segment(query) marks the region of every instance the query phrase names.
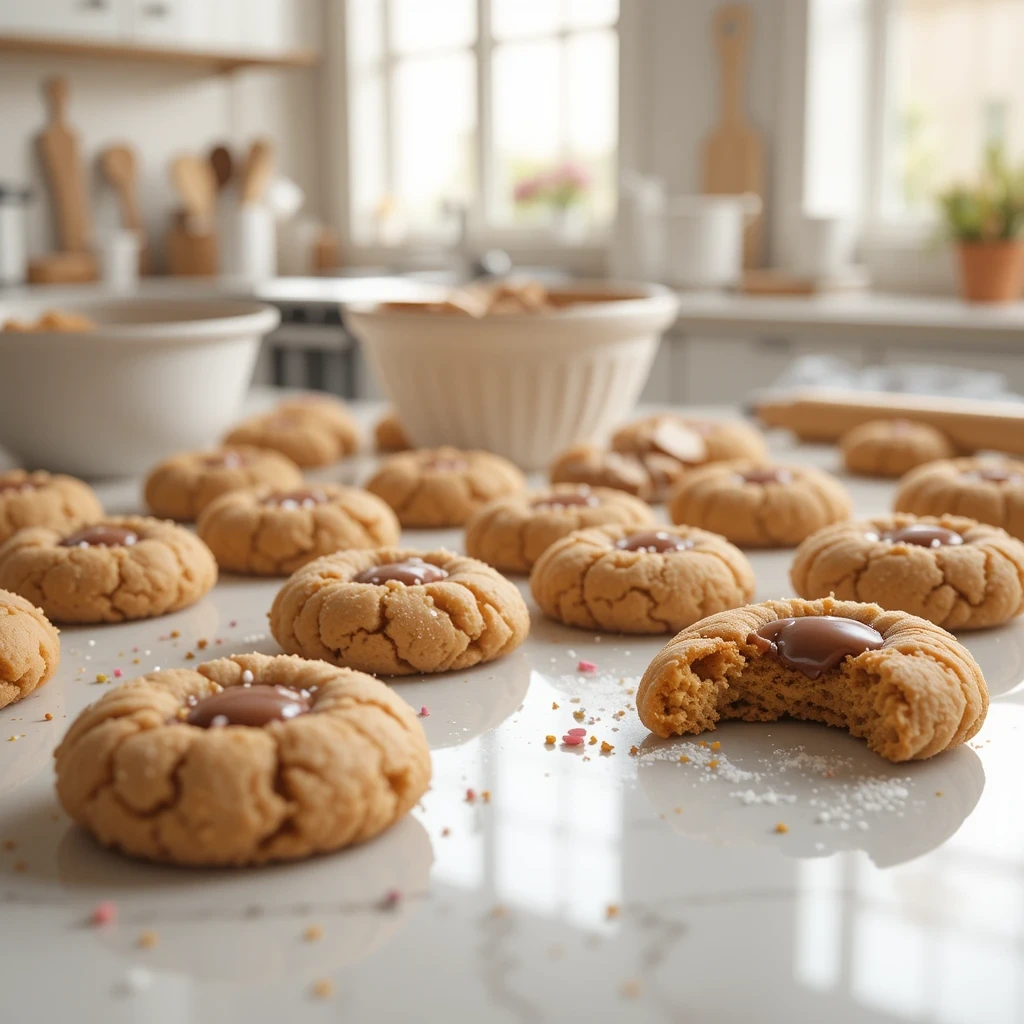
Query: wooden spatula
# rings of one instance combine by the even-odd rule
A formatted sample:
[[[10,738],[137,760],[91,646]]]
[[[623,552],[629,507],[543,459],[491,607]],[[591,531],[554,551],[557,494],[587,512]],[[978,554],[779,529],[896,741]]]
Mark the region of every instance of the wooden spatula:
[[[53,200],[59,247],[62,251],[83,251],[91,248],[92,228],[78,139],[67,120],[68,83],[64,78],[54,77],[45,82],[45,90],[49,103],[49,122],[38,138],[38,144]]]
[[[209,161],[213,169],[217,184],[218,190],[222,190],[232,178],[234,173],[234,161],[230,149],[224,145],[217,145],[210,150]]]
[[[211,230],[211,226],[216,194],[216,178],[209,162],[190,154],[181,154],[173,160],[171,166],[171,178],[180,196],[187,215],[187,227],[190,232],[197,235],[208,234]]]
[[[241,198],[243,203],[256,203],[262,200],[271,177],[273,169],[273,145],[268,139],[258,139],[253,142],[247,155],[241,173]]]
[[[745,81],[751,37],[751,18],[749,6],[745,4],[729,4],[719,9],[713,20],[713,34],[720,61],[721,83],[721,105],[719,122],[705,142],[703,156],[703,191],[712,194],[733,194],[752,192],[764,199],[764,159],[761,139],[751,124],[744,108]],[[758,215],[746,229],[744,244],[744,267],[761,265],[763,217]]]
[[[148,256],[144,228],[137,197],[137,161],[135,151],[126,144],[118,144],[107,147],[100,155],[99,161],[101,169],[106,179],[118,195],[123,226],[136,233],[139,239],[139,264],[141,273],[146,273],[148,268]]]

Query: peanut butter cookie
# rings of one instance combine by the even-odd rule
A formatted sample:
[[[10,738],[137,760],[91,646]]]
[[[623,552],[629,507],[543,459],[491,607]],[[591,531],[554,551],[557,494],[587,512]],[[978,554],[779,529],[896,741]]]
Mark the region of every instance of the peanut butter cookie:
[[[947,629],[970,629],[997,626],[1024,612],[1024,545],[1001,529],[961,517],[945,516],[940,518],[899,515],[833,525],[811,535],[798,547],[790,574],[795,591],[803,598],[836,597],[840,599],[872,602],[890,610],[902,610],[927,619]]]
[[[621,633],[672,633],[710,614],[750,602],[755,592],[755,577],[750,563],[738,549],[718,535],[689,527],[648,527],[639,531],[633,526],[605,526],[573,532],[552,544],[537,560],[530,577],[531,592],[545,614],[570,626]]]
[[[341,552],[318,559],[296,572],[285,584],[274,601],[269,617],[272,634],[285,651],[378,674],[401,675],[462,669],[503,656],[519,646],[529,633],[529,614],[516,586],[480,561],[441,550],[425,553],[401,549]]]
[[[149,618],[176,611],[195,603],[214,586],[217,576],[216,562],[206,545],[185,528],[149,517],[108,517],[80,530],[64,533],[41,527],[22,530],[0,547],[0,587],[15,592],[40,607],[51,620],[64,623],[100,623]]]
[[[485,451],[465,451],[449,447],[396,453],[387,458],[366,485],[366,489],[382,498],[396,513],[403,527],[444,528],[464,525],[473,513],[493,499],[524,490],[526,480],[519,469],[503,457]]]
[[[636,420],[621,427],[612,435],[611,448],[626,452],[662,452],[686,464],[692,464],[740,459],[758,462],[766,457],[767,450],[763,436],[756,428],[740,420],[709,420],[685,416],[675,413],[661,413]],[[694,436],[700,444],[695,444]]]
[[[956,450],[949,438],[936,428],[924,423],[896,419],[869,421],[851,429],[841,437],[839,442],[845,468],[852,473],[880,477],[897,477],[926,462],[954,457]]]
[[[379,451],[390,452],[405,451],[413,447],[406,434],[403,425],[395,412],[391,410],[378,421],[375,427],[375,438],[376,446]]]
[[[406,814],[425,792],[432,770],[424,731],[411,708],[384,684],[364,674],[298,658],[251,654],[208,662],[193,669],[156,671],[110,690],[78,716],[56,751],[57,796],[67,813],[105,845],[148,860],[194,866],[236,866],[306,858],[374,838]]]
[[[355,488],[324,483],[293,490],[279,490],[267,487],[235,491],[223,495],[205,508],[197,524],[197,535],[209,546],[221,569],[238,573],[262,575],[288,575],[315,558],[342,549],[394,546],[399,540],[400,526],[391,508],[373,494]]]
[[[18,594],[0,590],[0,709],[27,696],[52,678],[59,664],[60,650],[58,632],[41,611]]]
[[[151,471],[144,484],[144,498],[151,512],[156,516],[183,521],[195,520],[206,506],[222,494],[239,489],[265,485],[282,490],[297,489],[302,483],[302,474],[294,462],[277,452],[250,446],[239,446],[204,452],[179,453],[159,464]]]
[[[657,451],[633,453],[606,450],[592,444],[581,444],[572,447],[560,454],[550,468],[551,483],[571,483],[610,488],[631,494],[645,501],[664,502],[685,473],[686,465],[674,458]]]
[[[673,522],[714,530],[739,546],[754,548],[795,546],[815,531],[829,524],[850,518],[853,504],[841,483],[829,474],[810,466],[761,465],[740,462],[702,467],[688,473],[670,501],[669,510]]]
[[[895,511],[934,516],[946,513],[972,518],[982,523],[1000,527],[1016,538],[1024,540],[1024,462],[1000,457],[968,457],[930,463],[911,471],[901,480],[895,499]]]
[[[341,401],[326,395],[309,395],[282,401],[271,411],[251,418],[236,426],[225,438],[225,445],[247,445],[278,451],[304,469],[328,465],[357,450],[360,436],[358,424]]]
[[[607,524],[620,524],[638,529],[654,525],[651,509],[643,502],[618,490],[569,485],[557,485],[548,489],[514,495],[496,500],[477,512],[467,525],[465,541],[466,553],[504,572],[528,573],[537,558],[555,541],[577,529]]]
[[[43,526],[58,530],[68,530],[103,517],[103,508],[96,494],[87,484],[73,477],[39,471],[29,473],[19,468],[0,474],[0,544],[20,529],[33,526]]]
[[[927,758],[967,741],[979,731],[988,710],[988,693],[984,677],[970,653],[947,632],[927,620],[899,611],[884,611],[876,605],[826,599],[818,601],[786,600],[750,605],[708,617],[679,633],[654,659],[641,679],[636,702],[640,720],[655,734],[665,737],[714,729],[718,720],[773,721],[785,715],[847,729],[854,736],[865,739],[869,748],[892,762]]]

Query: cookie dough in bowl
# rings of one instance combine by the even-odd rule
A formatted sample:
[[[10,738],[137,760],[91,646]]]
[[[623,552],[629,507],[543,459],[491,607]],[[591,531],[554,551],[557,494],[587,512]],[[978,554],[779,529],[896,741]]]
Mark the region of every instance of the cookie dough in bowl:
[[[803,598],[820,598],[832,595],[841,599],[871,602],[891,610],[904,610],[950,630],[993,627],[1024,613],[1024,544],[1000,529],[958,516],[924,517],[900,514],[830,526],[810,536],[797,550],[790,575],[795,590]]]
[[[552,483],[574,483],[616,489],[636,496],[645,501],[664,502],[686,471],[686,465],[676,459],[657,451],[632,453],[607,450],[591,444],[579,444],[561,453],[549,468]]]
[[[20,595],[0,590],[0,709],[5,707],[27,696],[52,678],[58,667],[60,658],[60,647],[58,632],[41,611]]]
[[[753,598],[756,584],[753,569],[741,551],[718,535],[686,526],[660,527],[605,526],[576,531],[552,544],[537,561],[530,576],[531,593],[546,615],[573,627],[610,632],[649,634],[675,632],[714,612],[743,605]]]
[[[645,503],[623,492],[611,489],[569,485],[558,485],[544,490],[522,493],[498,499],[477,512],[467,525],[465,543],[466,553],[504,572],[527,573],[538,558],[552,543],[574,530],[606,524],[618,524],[639,529],[654,525],[653,513]]]
[[[251,654],[216,660],[188,669],[156,671],[110,690],[78,716],[56,751],[57,795],[66,812],[105,845],[148,860],[195,866],[238,866],[304,858],[372,839],[404,816],[425,792],[431,776],[430,754],[423,730],[411,708],[384,684],[362,673],[293,657]]]
[[[827,598],[819,601],[792,599],[755,604],[710,616],[681,631],[651,662],[637,690],[636,706],[643,725],[659,736],[698,734],[729,718],[761,723],[787,716],[845,728],[877,754],[893,762],[927,758],[964,743],[978,733],[988,710],[988,687],[974,658],[952,635],[927,620],[899,611],[885,611],[876,605]]]
[[[151,471],[144,484],[144,498],[152,514],[159,517],[185,521],[195,520],[207,505],[222,494],[242,488],[267,485],[284,490],[298,488],[302,482],[302,474],[294,462],[278,452],[249,446],[236,446],[201,452],[180,453],[162,462]]]
[[[39,471],[29,473],[19,468],[0,474],[0,544],[5,541],[18,530],[32,526],[42,526],[60,530],[67,530],[100,519],[103,515],[103,508],[95,492],[85,483],[73,477]]]
[[[316,558],[339,550],[397,545],[401,527],[391,508],[378,497],[360,489],[334,484],[322,483],[284,490],[267,487],[232,491],[221,496],[205,508],[197,524],[197,535],[209,546],[222,570],[243,574],[285,576]]]
[[[0,547],[0,588],[11,590],[37,605],[52,621],[64,623],[106,623],[154,617],[179,610],[195,603],[215,585],[218,569],[209,548],[192,533],[175,524],[149,517],[108,517],[79,530],[63,533],[43,527],[22,530]]]
[[[404,549],[380,549],[373,551],[345,551],[321,558],[300,569],[286,582],[275,599],[269,615],[271,633],[285,651],[377,674],[404,675],[462,669],[498,658],[519,647],[529,632],[529,612],[516,586],[485,563],[444,550],[421,552]]]
[[[873,420],[852,428],[841,437],[839,443],[845,468],[850,472],[865,476],[898,477],[912,469],[929,461],[952,458],[957,452],[948,437],[936,428],[924,423],[896,419],[892,420]]]

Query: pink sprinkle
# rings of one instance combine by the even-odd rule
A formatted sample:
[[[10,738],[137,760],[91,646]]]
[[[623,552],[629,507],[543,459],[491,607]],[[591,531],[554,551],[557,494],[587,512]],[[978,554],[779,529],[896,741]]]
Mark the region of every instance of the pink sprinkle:
[[[429,717],[430,713],[429,709],[425,706],[422,706],[419,712],[419,717]]]
[[[598,667],[596,663],[585,660],[579,660],[577,667],[577,672],[596,672]]]
[[[139,651],[139,647],[133,645],[132,649],[132,653],[138,653]]]
[[[578,745],[582,745],[584,741],[583,737],[574,735],[567,734],[563,736],[563,743],[569,746]]]
[[[237,627],[237,620],[231,620],[229,623],[229,628],[233,628]]]
[[[572,728],[567,731],[569,736],[585,737],[587,733],[586,729],[579,727],[575,728]]]
[[[122,670],[119,668],[115,668],[113,671],[113,676],[116,678],[121,678],[123,674]]]
[[[392,888],[387,891],[384,896],[382,901],[384,906],[389,908],[397,906],[401,902],[402,896],[401,892],[396,888]]]
[[[474,802],[476,798],[476,793],[471,787],[466,790],[465,800],[470,803]]]
[[[105,901],[98,904],[93,910],[90,918],[93,925],[100,926],[112,924],[116,922],[117,918],[117,905],[112,901]]]

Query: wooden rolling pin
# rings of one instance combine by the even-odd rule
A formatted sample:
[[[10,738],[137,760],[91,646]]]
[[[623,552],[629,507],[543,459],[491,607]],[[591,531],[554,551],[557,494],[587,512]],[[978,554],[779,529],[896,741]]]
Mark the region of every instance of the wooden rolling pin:
[[[1018,403],[877,392],[831,392],[820,390],[800,392],[778,399],[769,398],[755,403],[756,416],[767,426],[788,428],[805,441],[835,441],[848,430],[870,420],[896,418],[926,423],[944,432],[958,448],[969,452],[988,449],[1024,456],[1024,403]]]

